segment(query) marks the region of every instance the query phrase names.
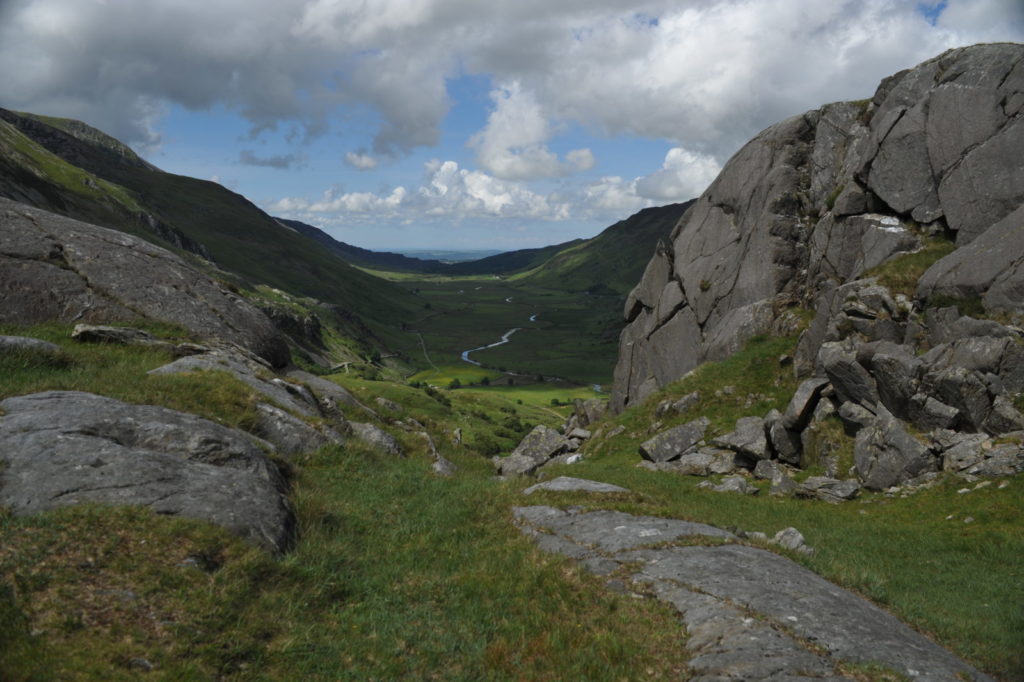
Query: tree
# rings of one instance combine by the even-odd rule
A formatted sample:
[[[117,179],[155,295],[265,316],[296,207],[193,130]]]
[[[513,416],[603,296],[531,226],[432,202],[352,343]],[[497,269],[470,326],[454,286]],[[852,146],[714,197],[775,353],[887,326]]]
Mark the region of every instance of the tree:
[[[456,377],[449,383],[448,388],[450,390],[454,390],[460,388],[462,385],[460,380]]]

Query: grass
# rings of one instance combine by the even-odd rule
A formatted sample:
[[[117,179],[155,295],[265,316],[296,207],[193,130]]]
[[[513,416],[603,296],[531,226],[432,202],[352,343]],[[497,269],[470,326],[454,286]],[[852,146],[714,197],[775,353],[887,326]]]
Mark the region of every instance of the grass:
[[[609,384],[617,352],[621,302],[616,296],[592,296],[582,293],[560,292],[492,279],[452,281],[424,280],[405,283],[423,303],[420,316],[407,322],[408,329],[421,335],[431,363],[440,369],[464,365],[460,358],[461,352],[496,342],[510,329],[520,328],[507,344],[472,353],[472,358],[484,364],[487,369],[506,370],[522,374],[564,378],[583,384]],[[405,351],[425,369],[422,347]],[[410,334],[410,339],[419,345],[419,338]]]
[[[952,252],[957,247],[953,241],[939,237],[922,237],[924,244],[922,248],[916,252],[899,255],[872,269],[865,273],[863,277],[877,277],[880,284],[888,288],[893,295],[904,294],[911,301],[915,296],[917,283],[926,270],[939,260]]]
[[[656,394],[647,398],[642,404],[626,411],[616,420],[635,433],[644,432],[653,420],[652,414],[655,406],[665,399],[675,400],[696,390],[702,399],[683,415],[671,415],[664,418],[663,427],[668,427],[691,420],[702,414],[710,419],[708,437],[732,431],[738,418],[751,415],[763,416],[771,409],[784,410],[798,384],[791,367],[782,367],[778,361],[780,355],[793,353],[796,341],[795,337],[770,337],[761,335],[751,339],[743,349],[723,362],[705,363]]]
[[[478,384],[484,380],[492,381],[503,376],[501,372],[476,366],[468,363],[463,363],[459,365],[445,365],[440,367],[419,372],[410,377],[408,381],[427,383],[440,387],[446,387],[453,381],[457,379],[464,387],[473,384]]]
[[[471,395],[479,394],[495,396],[499,396],[507,400],[522,401],[523,404],[546,408],[553,408],[566,417],[571,410],[570,406],[574,400],[580,399],[584,400],[607,397],[606,395],[595,392],[592,388],[573,386],[555,383],[536,383],[525,385],[517,385],[513,387],[474,387],[460,392]]]
[[[448,452],[466,472],[451,481],[432,477],[422,456],[397,461],[357,447],[327,449],[298,461],[295,500],[301,540],[291,555],[277,562],[204,524],[162,518],[142,510],[83,507],[0,521],[0,575],[14,593],[0,603],[0,621],[11,624],[0,660],[6,679],[135,679],[140,658],[154,666],[157,679],[463,679],[611,680],[635,677],[636,671],[650,669],[650,679],[678,678],[684,664],[675,617],[667,607],[607,592],[596,579],[563,560],[542,555],[512,525],[509,510],[519,499],[519,486],[489,481],[486,461]]]
[[[31,336],[58,344],[63,352],[57,356],[44,353],[0,353],[0,398],[51,390],[75,390],[92,392],[134,404],[155,404],[195,414],[231,426],[250,426],[256,418],[255,399],[251,390],[231,375],[219,372],[178,375],[147,375],[148,371],[173,361],[172,356],[166,351],[134,346],[119,346],[107,344],[84,344],[71,340],[69,325],[47,324],[30,327],[0,325],[0,335]],[[141,322],[135,326],[165,337],[173,336],[176,332],[172,327]]]
[[[392,429],[411,456],[401,461],[352,444],[295,458],[294,499],[300,534],[295,551],[276,561],[206,524],[158,517],[143,510],[82,507],[21,518],[0,515],[0,665],[5,679],[133,679],[146,660],[155,679],[620,679],[680,677],[686,664],[677,619],[666,606],[614,594],[569,562],[542,554],[514,529],[509,508],[523,502],[521,481],[495,482],[488,455],[508,451],[534,423],[558,424],[562,417],[543,404],[548,386],[438,391],[338,374],[331,377],[372,407],[379,396],[402,405],[388,420],[414,418],[460,470],[454,479],[432,477],[423,441],[416,434]],[[1024,476],[959,494],[964,482],[951,478],[909,497],[869,494],[839,506],[811,500],[769,498],[765,481],[754,498],[699,490],[700,479],[638,469],[637,444],[648,437],[654,405],[698,389],[703,399],[690,413],[666,419],[664,427],[707,414],[713,434],[730,430],[738,417],[784,407],[796,384],[790,369],[778,366],[777,357],[792,350],[794,340],[759,337],[726,361],[704,365],[664,391],[600,425],[604,431],[621,423],[626,432],[586,444],[584,461],[550,471],[615,483],[635,492],[601,499],[601,508],[692,520],[772,534],[789,525],[799,529],[817,553],[791,557],[825,577],[876,601],[980,668],[1007,680],[1024,676],[1024,528]],[[40,326],[27,331],[62,345],[63,356],[3,356],[0,396],[55,386],[89,390],[188,409],[244,425],[248,399],[244,387],[191,375],[181,386],[152,383],[144,371],[167,360],[161,351],[70,343],[65,326]],[[595,500],[582,494],[540,492],[529,503],[592,506]],[[823,435],[841,441],[837,423],[827,423]],[[449,437],[455,427],[463,430],[463,446]],[[855,671],[873,679],[882,673]]]

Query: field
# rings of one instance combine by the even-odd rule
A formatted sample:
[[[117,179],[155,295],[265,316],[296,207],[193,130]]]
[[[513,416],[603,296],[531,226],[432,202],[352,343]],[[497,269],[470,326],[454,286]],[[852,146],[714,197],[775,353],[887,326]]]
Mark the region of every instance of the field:
[[[560,378],[586,385],[608,385],[610,381],[617,351],[618,334],[621,327],[621,303],[616,296],[561,292],[512,283],[493,277],[479,278],[450,278],[402,279],[400,283],[421,301],[421,315],[405,324],[410,340],[403,350],[413,361],[436,374],[417,374],[411,379],[442,382],[458,377],[462,383],[476,383],[486,375],[491,382],[507,371],[521,376],[512,380],[516,385],[535,377]],[[474,352],[468,357],[498,374],[483,374],[461,359],[462,352],[496,343],[511,329],[518,329],[506,344]]]

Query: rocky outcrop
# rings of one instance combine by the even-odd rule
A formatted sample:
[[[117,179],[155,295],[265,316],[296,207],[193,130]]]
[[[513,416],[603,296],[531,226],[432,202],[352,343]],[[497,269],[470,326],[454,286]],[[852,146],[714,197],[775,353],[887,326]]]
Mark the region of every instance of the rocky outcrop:
[[[537,425],[519,444],[508,457],[494,459],[499,475],[530,475],[553,458],[566,451],[569,445],[568,439],[556,430],[542,425]]]
[[[200,272],[171,252],[124,233],[81,222],[0,198],[0,322],[30,324],[54,320],[93,323],[122,323],[142,317],[179,325],[202,337],[234,343],[258,355],[277,368],[288,363],[290,356],[284,337],[260,311],[233,292]]]
[[[636,403],[705,361],[724,358],[755,334],[787,328],[786,307],[799,302],[815,306],[820,296],[833,300],[835,289],[896,254],[918,248],[920,232],[935,231],[952,234],[961,248],[933,267],[917,292],[923,298],[939,293],[980,298],[989,309],[1021,308],[1021,248],[1006,248],[1020,242],[1021,206],[1024,201],[1024,170],[1019,161],[1024,145],[1024,45],[992,44],[955,49],[883,81],[870,101],[831,104],[771,126],[742,148],[679,222],[668,244],[659,245],[641,280],[627,300],[611,402],[614,412]],[[881,339],[892,331],[886,317],[871,325]],[[817,346],[810,343],[809,358],[817,354]]]
[[[1018,311],[1024,308],[1024,210],[1021,206],[970,242],[939,261],[926,271],[918,283],[917,297],[925,301],[939,294],[956,299],[979,299],[988,311]]]
[[[146,506],[156,512],[208,521],[224,527],[247,540],[277,553],[288,548],[293,540],[294,518],[286,497],[287,486],[278,469],[247,434],[194,416],[156,406],[134,405],[87,393],[55,391],[5,399],[0,406],[0,503],[16,514],[28,514],[81,503]]]

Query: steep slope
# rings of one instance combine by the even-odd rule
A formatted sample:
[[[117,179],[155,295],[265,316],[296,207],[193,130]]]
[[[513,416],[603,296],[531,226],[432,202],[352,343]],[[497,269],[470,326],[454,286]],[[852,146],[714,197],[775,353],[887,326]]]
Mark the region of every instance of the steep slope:
[[[341,257],[350,264],[363,267],[405,272],[431,272],[442,269],[446,265],[439,261],[413,258],[396,253],[374,251],[351,245],[335,239],[319,228],[296,220],[281,218],[275,218],[279,223],[324,246]]]
[[[265,284],[299,295],[324,300],[362,318],[384,341],[401,344],[407,340],[396,329],[416,307],[407,291],[355,269],[323,246],[283,226],[246,199],[213,182],[165,173],[147,164],[111,138],[79,122],[36,118],[0,109],[0,169],[0,195],[72,217],[105,225],[202,255],[249,284]]]
[[[774,125],[741,148],[673,232],[671,244],[657,252],[626,304],[612,403],[619,410],[683,375],[701,362],[726,357],[755,334],[791,327],[795,319],[785,309],[798,303],[821,310],[832,307],[836,285],[853,279],[897,253],[919,249],[923,234],[947,235],[960,247],[976,240],[1024,202],[1024,45],[994,44],[955,49],[884,80],[871,100],[831,104]],[[813,360],[824,331],[819,328],[802,342],[802,358]],[[1003,301],[1008,291],[1019,311],[1022,287],[1007,286],[998,300]],[[930,282],[921,295],[944,290],[941,282]]]
[[[442,271],[444,274],[457,275],[508,275],[538,267],[559,252],[583,242],[582,238],[571,241],[539,248],[517,250],[498,254],[477,260],[451,264],[447,264]]]
[[[628,293],[642,274],[646,260],[660,240],[667,239],[678,221],[694,201],[645,209],[609,227],[593,238],[563,249],[518,280],[525,284],[562,290],[613,293],[624,296]]]

